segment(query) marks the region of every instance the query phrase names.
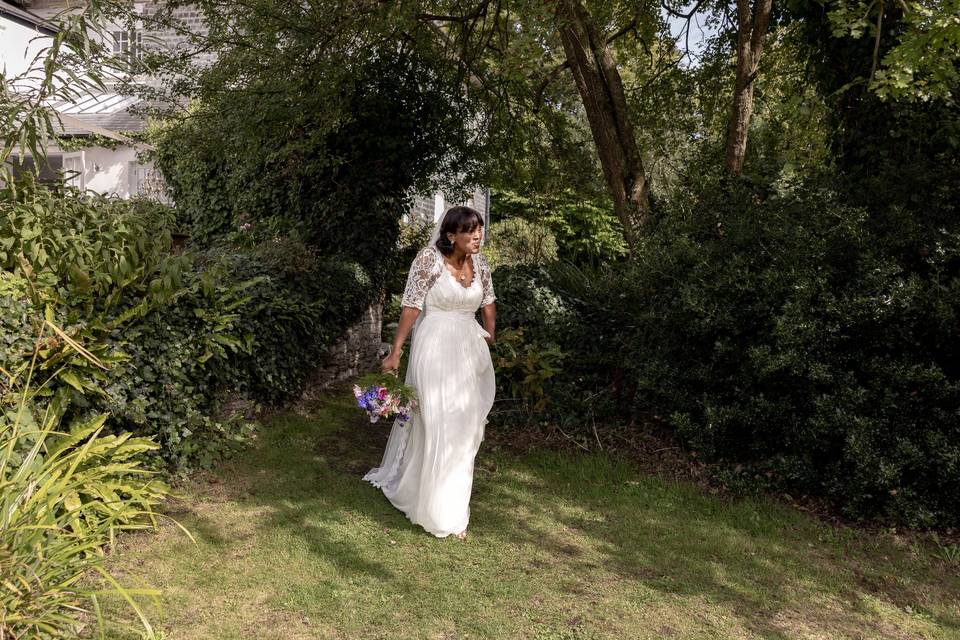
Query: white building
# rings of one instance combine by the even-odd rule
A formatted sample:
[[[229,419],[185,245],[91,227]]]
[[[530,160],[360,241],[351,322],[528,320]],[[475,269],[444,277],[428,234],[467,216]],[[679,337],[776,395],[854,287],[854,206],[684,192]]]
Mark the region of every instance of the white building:
[[[84,190],[126,198],[137,196],[149,196],[163,199],[163,187],[151,163],[139,161],[137,155],[146,148],[126,135],[143,129],[144,121],[127,111],[137,100],[108,92],[88,95],[75,102],[54,101],[47,104],[56,114],[54,124],[63,145],[51,141],[46,149],[47,165],[40,170],[40,179],[46,181],[63,181]],[[5,0],[0,0],[0,63],[8,81],[21,90],[28,90],[42,67],[42,57],[56,32],[55,27],[41,15]],[[11,158],[15,173],[33,165],[33,159],[27,154],[16,154]]]
[[[483,216],[485,228],[489,229],[490,217],[490,189],[485,187],[476,187],[463,203],[447,200],[443,192],[436,192],[432,197],[417,197],[408,218],[417,217],[428,221],[435,222],[451,207],[459,205],[464,205],[474,208]]]
[[[162,181],[150,163],[141,164],[137,159],[137,146],[123,134],[143,130],[144,122],[128,110],[136,104],[135,99],[108,92],[86,97],[76,103],[59,102],[51,105],[61,116],[64,125],[62,136],[73,139],[95,139],[97,135],[112,139],[115,143],[108,146],[90,146],[73,152],[53,148],[48,151],[52,166],[69,172],[65,179],[79,188],[126,197],[145,195],[164,199]],[[0,0],[0,59],[7,68],[7,78],[25,72],[34,56],[48,45],[53,30],[46,20],[61,12],[77,6],[78,0]],[[186,46],[189,42],[180,29],[144,29],[142,19],[132,30],[119,26],[108,30],[113,52],[138,57],[143,48],[164,47],[173,49]],[[408,215],[434,221],[451,206],[462,204],[476,208],[489,224],[489,188],[476,188],[465,202],[452,202],[441,192],[418,198]],[[206,29],[200,12],[190,7],[178,7],[173,14],[181,27],[202,35]],[[157,0],[134,0],[135,13],[145,18],[157,10]],[[158,79],[140,75],[136,81],[150,84]],[[201,63],[213,62],[208,53],[199,57]],[[48,179],[56,179],[56,175],[48,171],[43,174]]]
[[[0,63],[7,77],[19,76],[28,70],[30,61],[44,49],[49,38],[55,34],[55,30],[38,16],[19,7],[4,1],[0,1],[0,58]]]

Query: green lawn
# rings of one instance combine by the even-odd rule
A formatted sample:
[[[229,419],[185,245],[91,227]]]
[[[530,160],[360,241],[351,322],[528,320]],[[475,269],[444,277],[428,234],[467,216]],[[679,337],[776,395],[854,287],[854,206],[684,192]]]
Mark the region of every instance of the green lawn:
[[[168,511],[197,537],[196,547],[174,525],[164,524],[159,532],[124,536],[109,564],[128,586],[156,586],[165,594],[146,611],[165,640],[280,638],[535,638],[960,638],[960,577],[957,569],[932,556],[932,549],[896,538],[823,524],[787,506],[763,499],[732,500],[705,494],[694,486],[650,477],[600,455],[541,451],[520,456],[482,446],[478,458],[467,541],[435,538],[412,524],[360,476],[379,461],[388,426],[366,423],[345,390],[309,415],[284,414],[263,427],[257,447],[191,484]],[[117,630],[111,638],[138,638]],[[108,603],[108,611],[122,611],[118,603]]]

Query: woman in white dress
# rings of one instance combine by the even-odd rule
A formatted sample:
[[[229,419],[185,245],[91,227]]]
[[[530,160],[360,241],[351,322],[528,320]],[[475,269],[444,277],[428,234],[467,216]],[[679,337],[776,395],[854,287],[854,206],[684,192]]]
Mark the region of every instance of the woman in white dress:
[[[417,390],[420,405],[405,425],[395,420],[380,466],[369,471],[363,478],[382,490],[388,499],[414,523],[440,538],[453,534],[462,539],[466,534],[475,460],[495,394],[495,379],[490,350],[495,335],[495,298],[490,269],[480,249],[483,232],[482,216],[470,207],[456,207],[449,209],[435,227],[429,243],[418,254],[411,266],[402,300],[402,310],[392,350],[382,364],[384,371],[398,371],[401,350],[409,333],[412,345],[404,382]],[[482,315],[484,327],[475,320],[478,307]]]

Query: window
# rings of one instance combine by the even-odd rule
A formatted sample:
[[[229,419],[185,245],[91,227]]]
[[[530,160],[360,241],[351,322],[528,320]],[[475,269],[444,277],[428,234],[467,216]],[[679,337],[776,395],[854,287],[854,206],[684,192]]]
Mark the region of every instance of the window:
[[[141,195],[146,195],[148,190],[149,172],[149,168],[139,164],[135,161],[128,162],[128,189],[130,197]]]
[[[39,174],[37,178],[40,183],[53,184],[58,184],[62,183],[61,170],[63,166],[63,155],[47,154],[46,161],[41,163]],[[26,173],[35,173],[34,157],[28,156],[22,158],[17,155],[11,155],[8,160],[9,163],[12,167],[12,174],[15,179]]]
[[[83,189],[83,182],[81,158],[78,156],[66,156],[63,160],[63,178],[65,184],[79,189]]]
[[[113,31],[113,53],[126,56],[129,61],[142,58],[142,31],[136,30],[127,31],[123,30]]]

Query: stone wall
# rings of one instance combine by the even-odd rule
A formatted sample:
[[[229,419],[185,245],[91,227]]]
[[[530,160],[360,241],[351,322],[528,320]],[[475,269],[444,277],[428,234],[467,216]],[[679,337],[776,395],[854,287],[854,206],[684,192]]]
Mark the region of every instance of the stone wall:
[[[208,30],[201,12],[196,6],[178,6],[173,9],[172,14],[173,24],[167,27],[161,28],[149,19],[161,10],[162,6],[157,0],[134,0],[134,11],[142,17],[143,26],[138,29],[142,34],[142,46],[148,50],[165,50],[170,51],[183,50],[191,45],[188,33],[200,36],[206,35]],[[82,8],[85,4],[85,0],[24,0],[24,5],[31,11],[42,17],[51,17],[64,11]],[[197,52],[193,57],[193,62],[205,65],[215,62],[215,55],[208,52]],[[137,81],[148,84],[159,84],[161,78],[143,75],[137,77]],[[120,28],[119,24],[114,28],[107,29],[108,33]]]
[[[474,208],[483,216],[485,224],[489,225],[490,219],[487,205],[488,195],[488,188],[478,186],[474,188],[465,201],[461,202],[455,202],[451,200],[447,200],[444,194],[440,192],[426,196],[422,195],[415,196],[409,216],[420,218],[433,223],[437,218],[439,211],[446,211],[456,205],[465,205]]]
[[[310,377],[305,385],[302,400],[311,400],[315,393],[332,385],[367,373],[378,372],[381,359],[381,331],[383,307],[382,303],[377,303],[368,308],[358,322],[349,328],[337,343],[331,347],[321,365]]]
[[[433,197],[418,195],[414,199],[409,216],[415,218],[430,221],[434,221],[435,209],[435,202]]]
[[[170,28],[156,28],[146,29],[144,33],[144,47],[149,48],[160,48],[170,51],[183,50],[191,46],[188,33],[198,36],[204,36],[209,32],[202,14],[197,8],[189,6],[177,6],[171,14],[176,27]],[[192,57],[193,62],[205,66],[213,63],[216,58],[215,54],[208,52],[198,52]],[[148,18],[159,10],[160,6],[154,2],[137,3],[140,14]]]

